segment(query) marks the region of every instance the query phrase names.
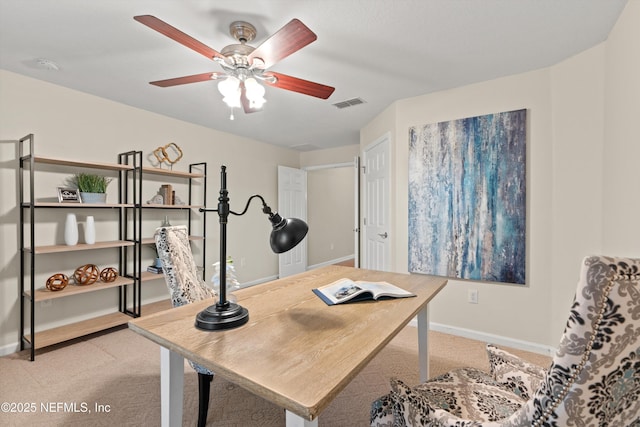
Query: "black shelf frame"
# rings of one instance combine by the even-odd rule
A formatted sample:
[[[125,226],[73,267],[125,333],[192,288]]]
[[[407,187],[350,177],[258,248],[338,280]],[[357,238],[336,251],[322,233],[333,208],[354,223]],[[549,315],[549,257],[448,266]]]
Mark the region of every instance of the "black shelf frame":
[[[36,169],[35,140],[34,134],[29,134],[18,140],[19,164],[18,172],[19,212],[20,272],[19,285],[20,311],[20,324],[19,339],[21,351],[29,348],[31,361],[35,361],[36,337],[36,288],[35,284],[36,266],[36,241],[35,237],[36,209],[68,209],[72,207],[87,207],[82,205],[70,205],[66,204],[38,206],[35,199],[35,173]],[[118,170],[118,183],[119,189],[118,206],[91,204],[90,209],[119,209],[120,240],[124,240],[123,227],[126,221],[128,208],[123,205],[129,202],[126,186],[126,178],[131,177],[135,187],[133,191],[134,219],[137,215],[138,221],[134,220],[134,228],[139,229],[141,190],[140,174],[142,156],[141,152],[129,152],[119,155],[119,164],[128,164],[132,161],[132,168],[127,170]],[[124,276],[133,280],[133,285],[125,285],[119,286],[118,311],[133,317],[139,316],[140,310],[140,273],[134,267],[131,273],[127,272],[127,256],[130,251],[140,254],[139,238],[131,247],[120,246],[119,251],[119,270]],[[128,286],[132,286],[133,302],[132,309],[128,309]],[[25,243],[25,223],[28,219],[29,225],[29,240]],[[27,284],[25,264],[29,263],[29,279]],[[25,184],[26,172],[28,168],[28,183]],[[25,198],[25,187],[28,184],[27,196]],[[27,325],[27,308],[29,309],[28,326]],[[24,332],[28,328],[28,335]],[[89,163],[88,168],[93,168]]]
[[[131,165],[131,169],[119,171],[118,201],[122,204],[132,204],[133,208],[124,207],[120,208],[119,217],[120,230],[119,235],[120,240],[125,240],[133,242],[134,246],[121,248],[120,255],[120,267],[121,274],[133,280],[131,309],[129,306],[129,293],[126,286],[119,288],[119,297],[120,311],[133,317],[141,317],[141,267],[142,213],[141,209],[142,201],[142,151],[129,151],[118,154],[118,164]]]

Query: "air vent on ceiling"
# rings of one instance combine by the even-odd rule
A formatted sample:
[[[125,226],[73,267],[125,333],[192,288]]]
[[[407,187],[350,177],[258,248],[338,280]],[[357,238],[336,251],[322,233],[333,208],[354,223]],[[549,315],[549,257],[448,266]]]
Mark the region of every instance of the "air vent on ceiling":
[[[301,144],[299,145],[292,146],[289,148],[303,152],[310,151],[312,151],[320,149],[321,148],[310,144]]]
[[[333,105],[339,109],[343,109],[346,108],[365,103],[364,99],[358,98],[355,98],[351,99],[333,104]]]
[[[43,58],[39,58],[35,60],[38,67],[39,68],[52,71],[59,71],[60,69],[58,65],[54,62],[50,60]]]

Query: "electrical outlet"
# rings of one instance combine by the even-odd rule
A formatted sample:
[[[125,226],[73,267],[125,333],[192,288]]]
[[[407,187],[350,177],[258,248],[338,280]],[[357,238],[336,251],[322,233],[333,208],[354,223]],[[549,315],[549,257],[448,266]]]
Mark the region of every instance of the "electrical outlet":
[[[468,292],[468,303],[474,304],[478,304],[478,290],[476,289],[469,289]]]

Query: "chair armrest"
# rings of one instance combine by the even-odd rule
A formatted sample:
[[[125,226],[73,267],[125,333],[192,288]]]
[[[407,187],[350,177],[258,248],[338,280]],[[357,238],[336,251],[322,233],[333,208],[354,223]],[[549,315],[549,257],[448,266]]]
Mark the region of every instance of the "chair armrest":
[[[525,360],[504,350],[498,348],[491,344],[487,344],[486,349],[489,357],[490,369],[490,375],[499,383],[503,385],[514,393],[525,399],[529,399],[535,392],[542,382],[546,374],[546,369]]]

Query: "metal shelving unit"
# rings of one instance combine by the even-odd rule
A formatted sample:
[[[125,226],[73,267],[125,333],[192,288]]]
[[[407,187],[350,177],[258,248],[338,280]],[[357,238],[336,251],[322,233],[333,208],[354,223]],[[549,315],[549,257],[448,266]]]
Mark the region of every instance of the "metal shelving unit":
[[[87,162],[34,155],[34,134],[29,134],[19,140],[19,186],[20,294],[20,349],[30,348],[30,359],[35,361],[35,350],[72,339],[125,324],[133,317],[149,314],[170,307],[169,301],[162,301],[142,306],[142,283],[164,277],[142,271],[142,246],[155,243],[152,236],[142,236],[143,211],[150,209],[177,209],[188,210],[188,228],[191,235],[194,211],[206,205],[206,163],[196,163],[189,165],[189,172],[176,171],[142,166],[142,151],[131,151],[119,154],[117,163]],[[99,241],[92,245],[80,243],[73,246],[54,244],[43,245],[38,243],[36,237],[37,211],[95,209],[117,211],[118,227],[117,240]],[[119,277],[113,282],[106,283],[98,281],[90,285],[80,286],[69,284],[63,290],[54,292],[36,284],[38,258],[53,254],[78,252],[90,250],[118,250],[118,265]],[[101,204],[73,203],[62,203],[46,200],[36,200],[35,191],[36,176],[40,165],[48,165],[49,170],[59,171],[80,169],[95,169],[109,171],[117,175],[118,202]],[[118,306],[110,313],[48,329],[37,331],[36,303],[106,290],[118,289]],[[156,175],[188,180],[189,197],[186,205],[149,205],[142,202],[143,179],[144,175]],[[206,237],[206,216],[202,214],[202,234],[190,237],[194,241],[201,242],[203,266],[206,259],[205,245]],[[192,203],[195,180],[201,180],[202,194],[202,205]]]
[[[78,168],[96,169],[117,172],[120,182],[122,175],[135,170],[136,165],[96,162],[85,162],[34,155],[34,135],[30,134],[19,140],[19,187],[20,225],[19,229],[20,249],[20,344],[21,350],[29,347],[31,351],[31,361],[35,360],[35,350],[40,348],[127,323],[135,311],[127,308],[127,303],[120,298],[119,307],[111,313],[49,329],[36,332],[36,302],[40,302],[119,287],[121,295],[126,295],[126,289],[140,287],[135,274],[122,274],[113,282],[97,282],[91,285],[83,286],[68,285],[63,290],[54,292],[42,287],[36,288],[37,258],[51,254],[90,250],[117,249],[119,253],[119,272],[126,271],[124,261],[126,252],[135,246],[137,242],[124,239],[120,235],[117,240],[97,242],[91,245],[79,244],[73,246],[61,245],[39,245],[36,238],[37,210],[65,209],[82,210],[88,209],[117,210],[120,217],[126,210],[136,207],[135,201],[128,202],[120,193],[117,204],[60,203],[36,200],[35,193],[36,174],[38,165],[50,165],[71,170]]]

